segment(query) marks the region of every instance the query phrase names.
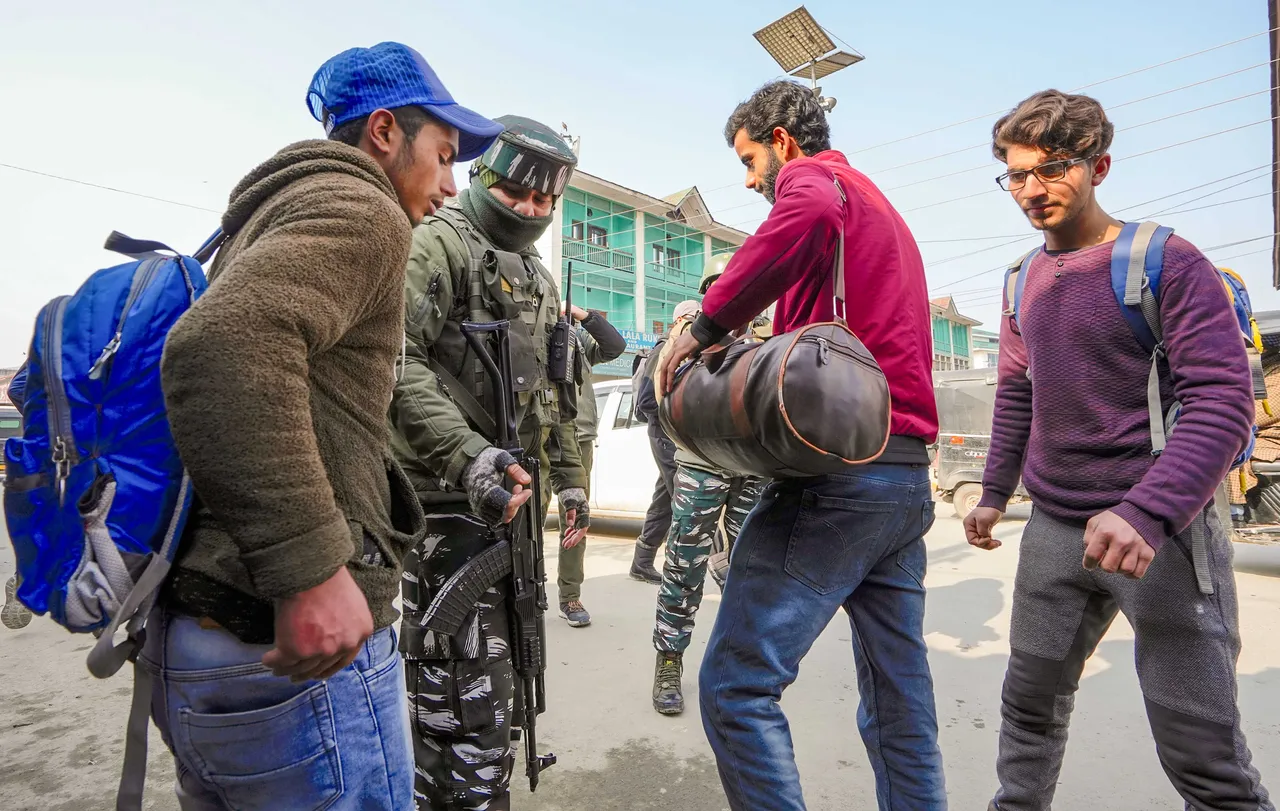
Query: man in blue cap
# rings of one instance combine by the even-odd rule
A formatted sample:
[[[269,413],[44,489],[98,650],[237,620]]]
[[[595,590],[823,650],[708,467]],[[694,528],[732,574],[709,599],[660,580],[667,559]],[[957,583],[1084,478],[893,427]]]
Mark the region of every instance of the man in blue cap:
[[[413,765],[402,668],[392,627],[402,555],[423,530],[423,516],[411,485],[388,455],[386,420],[403,345],[404,275],[413,226],[456,194],[452,165],[483,153],[502,127],[458,105],[420,54],[398,43],[341,52],[318,69],[307,95],[308,108],[329,136],[288,146],[250,173],[234,190],[221,225],[229,237],[209,269],[210,287],[170,333],[161,367],[169,421],[198,498],[160,609],[149,624],[142,664],[155,674],[154,717],[177,762],[179,800],[184,810],[310,808],[402,811],[413,806]]]

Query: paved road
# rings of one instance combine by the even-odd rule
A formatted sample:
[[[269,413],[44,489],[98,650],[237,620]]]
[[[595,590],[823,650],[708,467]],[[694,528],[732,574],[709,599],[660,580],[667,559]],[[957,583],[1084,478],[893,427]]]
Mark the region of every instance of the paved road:
[[[542,739],[561,758],[532,798],[518,786],[514,806],[531,811],[662,808],[701,811],[727,809],[696,711],[695,677],[686,678],[688,713],[673,719],[654,714],[648,700],[654,656],[650,641],[655,588],[625,578],[632,550],[627,534],[591,538],[584,598],[596,621],[587,629],[569,629],[560,620],[550,620],[549,710],[540,723]],[[0,631],[0,808],[9,811],[106,811],[111,809],[130,690],[127,673],[103,683],[91,679],[82,663],[91,639],[69,635],[39,617],[23,632]],[[1008,541],[1000,552],[983,553],[965,546],[958,520],[941,516],[930,538],[928,633],[952,809],[983,809],[992,790],[1000,689],[1007,652],[1007,629],[1020,523],[1012,523],[1000,532]],[[1077,706],[1070,749],[1055,805],[1056,811],[1181,809],[1152,752],[1132,664],[1132,632],[1120,619],[1088,667]],[[874,808],[873,782],[855,725],[857,697],[847,624],[839,616],[820,638],[783,702],[790,719],[809,806],[816,811]],[[1240,697],[1252,751],[1274,791],[1280,784],[1280,645],[1280,548],[1237,547],[1244,652],[1240,664]],[[170,786],[172,769],[154,733],[148,809],[177,811]],[[695,673],[719,599],[712,584],[690,652],[689,671]],[[6,543],[0,553],[0,577],[13,569]]]

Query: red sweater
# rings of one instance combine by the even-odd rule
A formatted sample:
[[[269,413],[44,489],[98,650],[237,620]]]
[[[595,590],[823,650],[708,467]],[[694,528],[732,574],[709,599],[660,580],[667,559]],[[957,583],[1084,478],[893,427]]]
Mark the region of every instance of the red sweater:
[[[849,327],[874,355],[888,380],[892,407],[891,434],[934,442],[939,424],[932,384],[931,317],[922,257],[907,224],[871,180],[853,168],[839,151],[825,151],[812,157],[793,160],[780,169],[776,182],[776,202],[768,218],[735,254],[721,277],[710,287],[703,301],[703,311],[691,332],[706,346],[745,324],[775,301],[774,334],[782,334],[812,323],[834,320],[833,270],[840,228],[845,230],[846,317]],[[843,204],[832,179],[837,176],[848,200]]]

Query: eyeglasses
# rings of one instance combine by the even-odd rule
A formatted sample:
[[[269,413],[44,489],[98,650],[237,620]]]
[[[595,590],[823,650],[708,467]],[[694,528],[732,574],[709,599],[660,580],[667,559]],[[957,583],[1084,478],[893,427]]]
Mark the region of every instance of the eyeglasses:
[[[996,178],[997,183],[1004,191],[1016,191],[1024,187],[1029,175],[1033,174],[1040,180],[1044,182],[1053,182],[1062,180],[1071,166],[1091,161],[1093,157],[1082,157],[1073,159],[1063,159],[1046,162],[1027,170],[1019,170],[1005,173]]]

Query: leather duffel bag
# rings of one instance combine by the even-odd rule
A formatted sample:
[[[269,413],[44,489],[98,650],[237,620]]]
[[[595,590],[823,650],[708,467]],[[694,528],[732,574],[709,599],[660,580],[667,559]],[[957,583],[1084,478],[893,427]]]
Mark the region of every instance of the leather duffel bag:
[[[891,407],[887,379],[873,356],[844,322],[844,237],[842,228],[835,265],[835,321],[812,324],[762,342],[739,341],[709,348],[678,371],[670,392],[660,401],[659,420],[673,442],[717,467],[761,477],[790,478],[837,473],[875,460],[884,450],[889,438]]]

